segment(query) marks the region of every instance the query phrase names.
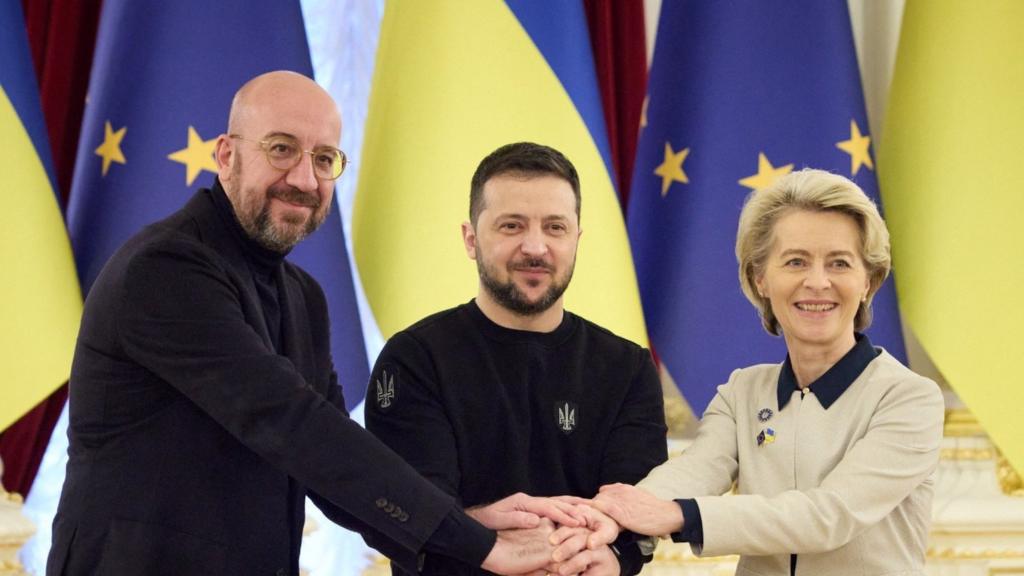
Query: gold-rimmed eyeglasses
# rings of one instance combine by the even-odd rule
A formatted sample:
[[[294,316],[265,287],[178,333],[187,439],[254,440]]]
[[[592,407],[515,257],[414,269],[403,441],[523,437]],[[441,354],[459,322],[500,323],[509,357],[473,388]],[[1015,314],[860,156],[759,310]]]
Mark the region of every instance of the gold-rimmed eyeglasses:
[[[268,163],[274,168],[285,171],[290,170],[299,164],[305,153],[310,155],[316,178],[323,180],[335,180],[343,173],[348,163],[345,153],[339,149],[329,146],[320,146],[312,150],[303,150],[295,138],[287,135],[274,135],[262,140],[249,139],[236,134],[229,134],[231,138],[258,144],[264,152]]]

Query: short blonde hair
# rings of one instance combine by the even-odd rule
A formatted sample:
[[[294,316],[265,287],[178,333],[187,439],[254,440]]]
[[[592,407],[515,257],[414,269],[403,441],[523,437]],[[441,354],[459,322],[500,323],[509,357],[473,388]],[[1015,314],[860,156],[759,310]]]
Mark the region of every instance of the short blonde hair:
[[[803,210],[815,212],[837,212],[851,217],[857,225],[860,235],[860,255],[865,265],[869,279],[869,288],[865,301],[861,302],[854,320],[854,329],[861,332],[870,325],[872,317],[871,305],[873,297],[889,274],[891,266],[889,233],[874,203],[856,184],[844,177],[818,169],[803,169],[780,178],[770,186],[749,194],[740,216],[736,245],[740,284],[746,297],[759,311],[764,328],[773,335],[779,335],[779,325],[768,299],[761,296],[757,288],[756,280],[763,275],[774,240],[774,226],[783,215],[793,210]]]

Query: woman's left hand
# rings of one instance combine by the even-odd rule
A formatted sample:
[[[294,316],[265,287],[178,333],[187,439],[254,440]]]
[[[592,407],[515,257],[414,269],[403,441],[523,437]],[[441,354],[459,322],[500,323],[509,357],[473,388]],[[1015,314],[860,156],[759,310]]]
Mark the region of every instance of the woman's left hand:
[[[663,536],[681,530],[684,520],[680,506],[675,502],[660,499],[642,489],[630,485],[618,483],[602,486],[597,496],[592,499],[591,505],[611,517],[623,528],[636,533],[652,536]]]

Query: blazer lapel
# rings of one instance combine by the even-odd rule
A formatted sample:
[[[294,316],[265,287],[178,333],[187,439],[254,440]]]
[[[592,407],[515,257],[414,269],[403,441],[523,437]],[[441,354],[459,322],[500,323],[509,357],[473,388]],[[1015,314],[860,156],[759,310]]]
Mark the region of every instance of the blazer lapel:
[[[277,273],[282,319],[281,325],[284,354],[302,374],[307,383],[315,388],[317,383],[314,358],[311,325],[305,298],[300,286],[286,271],[287,265],[281,267]]]
[[[218,214],[211,197],[212,191],[199,190],[186,205],[185,210],[194,220],[199,230],[201,242],[218,246],[218,254],[223,257],[237,279],[242,293],[241,303],[246,320],[257,333],[269,350],[274,349],[253,277],[253,273],[246,260],[243,250],[229,228],[233,224],[224,221]]]

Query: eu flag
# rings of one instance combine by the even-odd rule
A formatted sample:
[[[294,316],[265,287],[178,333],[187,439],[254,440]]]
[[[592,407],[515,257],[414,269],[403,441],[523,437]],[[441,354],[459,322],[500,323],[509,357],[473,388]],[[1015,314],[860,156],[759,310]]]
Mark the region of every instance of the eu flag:
[[[877,185],[869,132],[847,5],[836,1],[765,2],[754,0],[714,2],[680,0],[663,4],[650,79],[645,123],[640,138],[627,220],[647,324],[653,347],[694,411],[700,414],[733,369],[761,362],[781,362],[785,357],[784,343],[763,331],[755,310],[740,291],[734,248],[739,212],[747,195],[795,169],[813,166],[849,177],[878,203]],[[892,281],[888,281],[874,299],[875,320],[869,332],[872,340],[902,360],[904,349]]]
[[[225,130],[233,93],[246,81],[269,70],[288,69],[312,76],[312,69],[299,2],[263,0],[144,2],[125,0],[107,0],[103,7],[69,209],[69,227],[82,286],[87,291],[112,252],[140,228],[179,209],[199,186],[210,186],[216,167],[212,153],[217,136]],[[320,230],[298,245],[288,258],[316,277],[325,292],[331,314],[332,351],[349,409],[358,403],[364,394],[368,368],[340,218],[329,217]]]

